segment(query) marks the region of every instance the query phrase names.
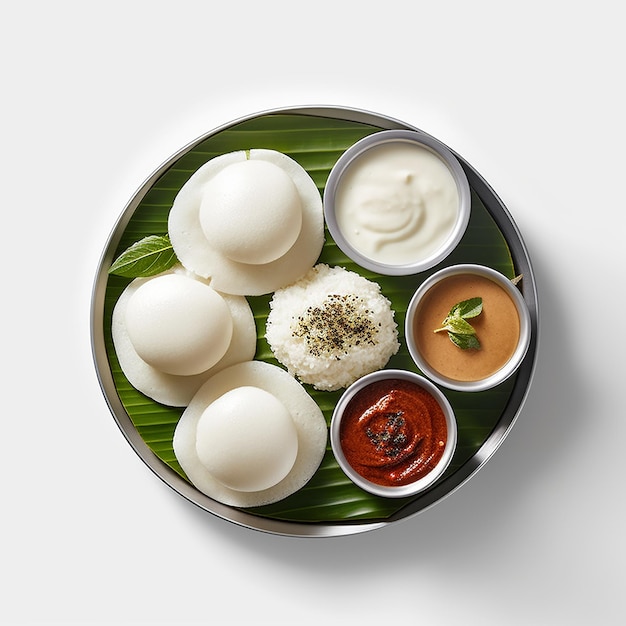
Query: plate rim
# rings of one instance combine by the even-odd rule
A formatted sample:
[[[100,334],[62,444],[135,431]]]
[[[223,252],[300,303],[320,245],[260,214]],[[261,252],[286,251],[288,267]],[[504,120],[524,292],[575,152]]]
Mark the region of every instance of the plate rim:
[[[378,521],[296,522],[264,517],[222,504],[201,493],[154,454],[138,433],[118,396],[106,352],[104,328],[104,307],[108,270],[124,231],[140,202],[159,177],[179,159],[208,138],[243,122],[270,115],[290,114],[332,118],[377,126],[384,129],[405,129],[430,134],[418,127],[388,116],[363,109],[331,105],[300,105],[266,109],[240,117],[209,130],[186,144],[159,165],[142,183],[128,201],[111,230],[99,260],[91,294],[90,335],[93,361],[100,387],[111,413],[123,435],[135,452],[154,474],[177,493],[201,509],[219,518],[249,529],[277,535],[297,537],[324,537],[352,535],[371,531],[411,518],[433,506],[456,491],[481,469],[501,445],[517,420],[530,391],[537,362],[539,317],[536,280],[525,242],[511,214],[495,191],[476,169],[452,148],[446,146],[459,160],[468,177],[472,189],[479,197],[503,234],[513,258],[514,265],[524,277],[524,296],[531,318],[531,341],[527,354],[518,371],[518,375],[508,404],[493,430],[475,454],[450,476],[386,519]]]

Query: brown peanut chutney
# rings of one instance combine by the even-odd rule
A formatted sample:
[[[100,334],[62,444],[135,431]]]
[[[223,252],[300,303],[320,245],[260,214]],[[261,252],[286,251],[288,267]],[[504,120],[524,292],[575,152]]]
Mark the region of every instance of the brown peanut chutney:
[[[447,425],[445,415],[437,400],[429,391],[414,383],[401,379],[388,379],[374,382],[360,390],[347,404],[342,419],[340,430],[340,443],[347,462],[364,478],[374,483],[387,486],[400,486],[412,483],[428,474],[437,464],[443,454],[447,438]]]
[[[520,333],[520,321],[515,303],[502,287],[485,276],[470,274],[461,274],[448,277],[436,284],[427,292],[416,313],[414,327],[416,345],[423,358],[432,368],[448,378],[460,381],[475,381],[484,379],[502,368],[512,356],[518,344]],[[480,349],[461,349],[451,342],[446,332],[434,333],[435,329],[439,328],[452,307],[457,303],[474,297],[482,297],[484,306],[480,315],[469,320],[475,329],[481,345]]]

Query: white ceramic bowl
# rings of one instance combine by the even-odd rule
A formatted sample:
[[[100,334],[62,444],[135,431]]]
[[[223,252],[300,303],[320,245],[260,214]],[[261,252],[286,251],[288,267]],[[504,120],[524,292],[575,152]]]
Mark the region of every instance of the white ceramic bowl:
[[[453,410],[449,402],[442,392],[432,383],[422,376],[408,370],[384,369],[364,376],[351,385],[343,394],[335,407],[330,426],[330,442],[335,457],[341,468],[348,478],[358,486],[372,494],[392,498],[399,498],[413,495],[425,490],[438,480],[448,467],[455,451],[457,440],[457,424]],[[361,475],[349,464],[343,451],[340,438],[341,425],[345,410],[355,395],[374,382],[381,381],[387,379],[400,379],[408,381],[422,387],[434,397],[444,413],[447,429],[447,437],[442,456],[433,469],[427,474],[409,484],[397,486],[387,486],[372,482]]]
[[[461,264],[448,267],[438,271],[423,282],[410,301],[405,318],[405,337],[408,350],[416,365],[423,374],[436,383],[452,390],[468,392],[477,392],[492,388],[505,381],[518,369],[526,354],[530,343],[531,331],[531,321],[527,305],[518,287],[509,279],[501,273],[489,267],[475,264]],[[493,281],[505,290],[515,305],[519,318],[520,331],[517,345],[511,357],[502,367],[487,377],[473,381],[460,381],[447,377],[431,367],[424,359],[417,347],[415,337],[415,317],[427,292],[439,282],[451,276],[466,274],[474,274],[485,277]]]
[[[325,219],[330,233],[340,249],[351,259],[362,267],[384,275],[407,275],[419,273],[433,267],[447,257],[458,244],[466,230],[469,221],[471,209],[471,194],[468,181],[460,162],[444,144],[431,136],[420,131],[402,130],[385,130],[370,135],[358,141],[343,153],[330,172],[324,191],[324,209]],[[416,145],[427,150],[439,158],[447,167],[456,185],[458,200],[457,215],[454,223],[439,247],[412,261],[398,264],[376,260],[359,250],[347,239],[338,222],[336,212],[337,195],[345,175],[354,164],[371,149],[387,144],[408,144]]]

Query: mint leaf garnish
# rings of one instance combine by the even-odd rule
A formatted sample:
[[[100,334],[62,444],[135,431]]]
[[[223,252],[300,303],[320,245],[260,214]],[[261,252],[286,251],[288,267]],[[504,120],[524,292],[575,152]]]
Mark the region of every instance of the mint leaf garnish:
[[[476,317],[482,312],[482,298],[476,297],[461,302],[454,306],[448,315],[457,315],[465,319]]]
[[[475,334],[469,335],[460,334],[449,332],[448,335],[451,341],[458,347],[463,350],[470,349],[480,349],[480,342]]]
[[[444,329],[451,333],[462,335],[475,335],[475,330],[469,322],[458,316],[449,316],[444,322]]]
[[[133,244],[114,261],[109,270],[109,274],[113,274],[129,278],[148,277],[156,275],[174,266],[178,261],[168,236],[150,235]]]
[[[480,349],[480,342],[473,327],[467,320],[478,316],[482,311],[482,297],[475,297],[470,299],[462,301],[454,305],[447,316],[442,323],[442,326],[434,331],[435,333],[440,332],[447,331],[451,341],[461,349]]]

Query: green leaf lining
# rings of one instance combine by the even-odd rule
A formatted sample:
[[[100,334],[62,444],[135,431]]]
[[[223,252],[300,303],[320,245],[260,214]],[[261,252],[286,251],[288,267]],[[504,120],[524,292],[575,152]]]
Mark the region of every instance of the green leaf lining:
[[[357,140],[380,129],[374,126],[342,120],[299,114],[268,114],[233,125],[207,138],[177,160],[155,183],[140,201],[122,234],[117,251],[118,255],[144,236],[167,231],[167,216],[176,193],[196,169],[211,158],[228,151],[264,148],[279,150],[298,161],[309,173],[322,193],[331,168],[342,153]],[[379,276],[357,266],[340,251],[328,233],[319,261],[333,265],[338,264],[378,282],[384,295],[392,302],[402,348],[387,365],[417,371],[404,343],[404,320],[409,300],[419,285],[431,274],[445,266],[458,263],[479,263],[495,268],[510,278],[515,276],[511,255],[503,235],[476,193],[472,190],[472,212],[467,230],[457,249],[443,262],[428,272],[410,277]],[[368,521],[389,518],[412,499],[385,499],[364,492],[349,481],[338,466],[328,445],[322,464],[313,478],[303,489],[280,502],[247,511],[261,516],[300,522]],[[158,405],[133,389],[120,370],[110,336],[111,312],[117,299],[130,279],[111,274],[108,279],[105,297],[105,338],[110,365],[118,394],[137,431],[150,448],[162,461],[184,477],[184,473],[176,461],[171,444],[173,432],[182,410]],[[507,405],[515,382],[515,376],[493,390],[469,394],[444,390],[455,411],[458,424],[458,443],[452,462],[443,479],[455,473],[476,454],[494,429]],[[277,364],[264,338],[270,295],[248,298],[255,317],[258,338],[256,358]],[[321,408],[328,423],[341,392],[321,392],[306,387]]]

